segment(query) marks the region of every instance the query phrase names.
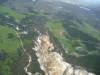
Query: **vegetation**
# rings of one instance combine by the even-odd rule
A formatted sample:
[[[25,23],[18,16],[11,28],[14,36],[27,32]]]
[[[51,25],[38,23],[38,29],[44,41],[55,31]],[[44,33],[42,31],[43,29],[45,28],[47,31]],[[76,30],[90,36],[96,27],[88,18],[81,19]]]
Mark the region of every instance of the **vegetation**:
[[[15,31],[16,30],[12,30],[14,29],[7,27],[9,26],[1,26],[0,24],[0,52],[1,54],[3,50],[4,53],[0,56],[2,57],[6,57],[5,58],[0,60],[0,75],[11,75],[11,68],[10,67],[12,66],[10,66],[13,62],[13,60],[17,59],[15,57],[17,56],[16,52],[17,53],[16,49],[19,48],[20,44],[18,39],[17,38]]]
[[[0,24],[0,48],[6,50],[7,53],[11,53],[15,52],[16,48],[20,47],[19,46],[19,42],[16,36],[15,30],[13,30],[13,29],[6,26],[1,26]],[[10,37],[10,38],[9,39],[9,37]],[[13,45],[13,46],[12,47],[12,45]]]
[[[55,36],[65,49],[72,49],[72,46],[69,40],[69,39],[68,40],[65,36],[65,32],[62,22],[53,20],[51,20],[47,22],[47,27],[53,34]],[[66,33],[69,38],[69,36],[66,31]]]
[[[90,51],[90,54],[100,54],[100,51],[98,49],[100,49],[99,45],[100,39],[100,35],[99,31],[98,31],[88,23],[83,20],[77,20],[77,18],[76,16],[74,20],[72,15],[66,13],[65,15],[61,16],[61,13],[60,13],[56,16],[59,18],[59,22],[56,18],[56,20],[52,19],[51,21],[51,18],[48,13],[41,13],[34,11],[33,11],[30,13],[20,13],[8,7],[1,5],[0,6],[0,14],[5,14],[2,16],[8,16],[12,17],[13,20],[11,20],[11,25],[12,24],[13,24],[15,28],[16,24],[17,26],[16,22],[20,22],[18,23],[21,30],[21,28],[23,29],[19,32],[23,31],[27,31],[28,33],[27,35],[21,34],[21,37],[23,42],[25,46],[28,45],[32,44],[32,41],[35,36],[34,29],[33,31],[34,27],[35,27],[41,31],[43,30],[43,32],[46,31],[41,28],[43,28],[46,21],[47,21],[46,26],[56,39],[61,45],[64,49],[64,50],[69,51],[69,54],[72,53],[76,52],[80,54],[88,54],[86,53]],[[2,26],[1,24],[0,27],[0,75],[12,75],[11,68],[11,66],[13,62],[13,60],[16,60],[17,58],[17,52],[18,50],[20,57],[23,52],[20,46],[20,42],[17,37],[16,32],[13,28],[11,28],[9,27],[5,24],[10,23],[9,20],[10,20],[9,18],[8,21],[4,21]],[[26,63],[26,62],[22,60],[24,63],[25,65]],[[17,21],[13,23],[12,21],[16,20],[14,21]],[[97,44],[98,44],[98,48],[97,49]],[[26,59],[26,57],[23,58]],[[23,64],[22,61],[21,64]],[[48,22],[47,20],[48,17]],[[20,61],[15,61],[18,62]],[[17,75],[17,73],[15,74]],[[32,16],[33,15],[35,16]],[[27,16],[29,17],[26,17]],[[2,20],[1,21],[2,23]]]
[[[85,50],[89,50],[87,51],[92,50],[90,51],[94,50],[98,50],[96,47],[98,42],[100,42],[96,40],[100,40],[99,36],[100,37],[99,31],[98,31],[87,23],[83,21],[81,22],[82,21],[78,22],[77,20],[65,21],[48,20],[47,25],[47,27],[53,34],[58,40],[61,44],[64,49],[72,53],[72,52],[76,52],[77,50],[79,51],[83,50],[81,51],[85,51],[88,52]],[[80,50],[76,49],[78,48],[82,49]],[[90,43],[92,42],[93,44]]]
[[[38,15],[43,16],[44,15],[45,17],[45,14],[36,12],[34,11],[30,13],[21,13],[14,10],[6,6],[2,5],[0,5],[0,14],[7,14],[15,19],[16,22],[20,22],[21,20],[27,16]]]
[[[85,33],[87,33],[93,37],[99,40],[100,40],[100,35],[99,31],[94,28],[94,27],[87,23],[83,21],[82,20],[82,24],[80,24],[80,23],[76,21],[72,21],[74,24],[78,26],[78,28],[76,28],[84,32]],[[74,25],[74,27],[75,27],[75,26]]]
[[[6,13],[11,16],[18,22],[25,17],[25,15],[17,12],[13,10],[8,7],[1,5],[0,6],[0,13]]]

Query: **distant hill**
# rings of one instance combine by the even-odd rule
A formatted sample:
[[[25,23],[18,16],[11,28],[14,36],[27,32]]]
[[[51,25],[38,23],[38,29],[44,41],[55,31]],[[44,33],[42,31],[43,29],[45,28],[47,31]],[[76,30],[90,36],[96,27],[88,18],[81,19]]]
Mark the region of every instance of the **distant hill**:
[[[5,2],[9,0],[0,0],[0,4],[4,3]]]

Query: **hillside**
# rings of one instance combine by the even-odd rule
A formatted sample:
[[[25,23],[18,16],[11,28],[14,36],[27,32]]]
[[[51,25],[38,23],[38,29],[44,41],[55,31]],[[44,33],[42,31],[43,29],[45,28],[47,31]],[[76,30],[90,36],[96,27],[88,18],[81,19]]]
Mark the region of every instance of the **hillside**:
[[[48,34],[50,37],[50,42],[51,40],[54,44],[54,48],[55,47],[54,51],[60,54],[64,60],[64,61],[73,65],[81,66],[82,67],[86,70],[95,73],[96,75],[100,74],[99,68],[100,70],[100,59],[99,61],[100,55],[100,18],[97,10],[95,10],[92,8],[87,8],[82,6],[69,4],[67,3],[57,1],[39,0],[34,1],[30,0],[29,1],[25,0],[8,0],[3,2],[0,5],[0,66],[3,68],[0,68],[0,75],[27,75],[28,71],[29,71],[34,74],[40,73],[44,75],[44,71],[40,69],[40,64],[37,59],[37,55],[34,53],[36,52],[31,49],[34,47],[32,40],[36,40],[36,38],[40,33],[43,34]]]

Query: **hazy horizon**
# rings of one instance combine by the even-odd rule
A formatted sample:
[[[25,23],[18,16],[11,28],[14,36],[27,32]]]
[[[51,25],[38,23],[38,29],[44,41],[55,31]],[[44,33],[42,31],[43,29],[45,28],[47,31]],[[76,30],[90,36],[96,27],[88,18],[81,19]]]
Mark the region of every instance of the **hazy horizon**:
[[[75,4],[87,6],[91,6],[95,5],[95,6],[100,4],[100,0],[61,0],[61,1],[73,4]]]

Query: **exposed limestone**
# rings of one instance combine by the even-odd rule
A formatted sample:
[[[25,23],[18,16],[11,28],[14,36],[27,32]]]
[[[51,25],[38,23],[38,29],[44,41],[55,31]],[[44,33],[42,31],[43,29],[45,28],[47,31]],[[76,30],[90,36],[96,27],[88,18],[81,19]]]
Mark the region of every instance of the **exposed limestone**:
[[[64,62],[62,57],[59,53],[51,51],[54,50],[54,46],[53,45],[50,41],[49,36],[47,34],[43,34],[43,35],[38,36],[36,42],[35,43],[35,47],[32,49],[36,51],[36,54],[38,58],[38,61],[40,64],[41,69],[45,72],[45,75],[95,75],[95,74],[87,72],[86,70],[78,66],[74,67],[70,64],[66,62]]]

